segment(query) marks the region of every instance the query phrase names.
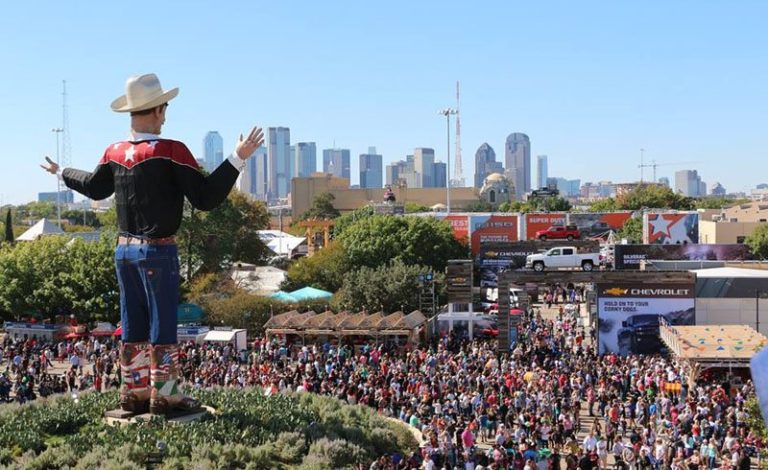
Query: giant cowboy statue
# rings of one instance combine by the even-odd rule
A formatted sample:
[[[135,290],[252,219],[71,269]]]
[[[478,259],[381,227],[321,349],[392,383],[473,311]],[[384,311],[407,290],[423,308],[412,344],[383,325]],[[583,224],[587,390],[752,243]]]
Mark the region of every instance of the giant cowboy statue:
[[[124,94],[111,103],[113,112],[130,113],[131,127],[129,138],[109,145],[93,172],[67,168],[62,170],[46,156],[47,165],[40,165],[48,172],[59,175],[67,186],[91,199],[100,200],[115,194],[119,233],[115,259],[120,296],[122,335],[120,362],[122,381],[120,404],[123,410],[136,413],[166,414],[173,409],[195,409],[200,405],[197,401],[182,394],[179,387],[177,332],[177,308],[179,292],[179,271],[177,249],[174,236],[180,225],[185,197],[198,210],[212,210],[226,198],[248,159],[263,142],[263,130],[255,126],[245,140],[241,134],[234,153],[206,177],[188,148],[181,142],[160,137],[169,101],[178,95],[178,88],[164,91],[155,73],[128,78]]]

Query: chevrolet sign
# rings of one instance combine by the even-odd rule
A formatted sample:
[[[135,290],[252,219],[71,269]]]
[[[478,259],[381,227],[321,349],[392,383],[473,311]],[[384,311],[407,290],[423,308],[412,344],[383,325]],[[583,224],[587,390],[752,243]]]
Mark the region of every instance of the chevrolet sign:
[[[622,285],[606,285],[598,286],[598,291],[601,297],[617,297],[640,298],[692,298],[694,295],[694,290],[692,284],[680,283],[673,283],[672,285],[659,283],[640,285],[642,286],[638,287],[626,284]]]
[[[637,296],[676,296],[674,297],[683,296],[689,296],[690,289],[681,289],[659,288],[652,288],[640,289],[634,288],[630,290],[630,295]]]

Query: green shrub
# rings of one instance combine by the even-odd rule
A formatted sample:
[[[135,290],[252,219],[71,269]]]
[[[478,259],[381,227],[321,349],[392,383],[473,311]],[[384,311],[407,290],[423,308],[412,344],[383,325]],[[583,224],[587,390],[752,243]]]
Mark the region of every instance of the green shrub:
[[[352,468],[360,463],[364,463],[366,459],[366,453],[360,446],[344,440],[330,440],[325,437],[313,443],[310,447],[309,452],[302,463],[302,469],[311,470],[309,469],[348,468]]]
[[[76,400],[66,395],[21,406],[10,405],[0,410],[0,464],[15,468],[48,469],[67,468],[90,469],[129,469],[146,467],[148,453],[156,451],[159,442],[165,442],[165,457],[159,469],[242,469],[249,468],[288,469],[300,466],[308,468],[337,468],[371,461],[382,454],[396,451],[406,453],[415,448],[415,442],[403,425],[383,419],[368,407],[347,405],[333,398],[309,394],[266,396],[257,387],[242,390],[222,389],[191,392],[206,404],[216,408],[217,413],[192,423],[172,424],[159,417],[139,424],[114,426],[107,425],[102,416],[106,410],[116,408],[118,399],[115,391],[103,394],[83,393]]]

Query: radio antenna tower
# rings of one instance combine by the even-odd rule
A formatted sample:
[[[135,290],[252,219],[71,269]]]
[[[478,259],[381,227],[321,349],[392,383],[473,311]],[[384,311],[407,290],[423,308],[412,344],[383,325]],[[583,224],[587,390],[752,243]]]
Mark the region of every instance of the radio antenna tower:
[[[62,169],[71,165],[71,144],[69,123],[67,101],[66,80],[62,80],[62,124],[61,129],[63,129],[62,135],[63,139],[62,142],[61,165]]]
[[[454,173],[454,178],[453,185],[457,187],[463,187],[465,186],[463,178],[461,148],[461,135],[460,112],[460,82],[457,80],[456,87],[456,97],[457,101],[456,108],[456,141]]]

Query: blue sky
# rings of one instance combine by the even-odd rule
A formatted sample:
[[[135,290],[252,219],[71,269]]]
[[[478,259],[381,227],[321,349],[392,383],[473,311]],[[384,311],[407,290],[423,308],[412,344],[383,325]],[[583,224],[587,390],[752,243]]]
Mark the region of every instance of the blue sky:
[[[375,145],[386,162],[401,159],[416,146],[434,147],[439,160],[445,156],[445,121],[436,110],[454,104],[455,80],[462,82],[462,141],[465,179],[472,181],[474,150],[487,141],[502,159],[504,140],[510,132],[526,132],[532,140],[532,155],[548,154],[550,176],[615,181],[638,180],[639,148],[645,148],[647,161],[698,163],[658,168],[658,176],[671,176],[676,169],[697,168],[706,182],[720,181],[730,191],[747,189],[767,180],[765,160],[768,153],[768,34],[763,23],[768,14],[768,2],[664,1],[637,2],[585,1],[512,2],[506,1],[340,2],[223,2],[175,1],[138,4],[134,2],[15,2],[5,5],[0,20],[0,129],[3,145],[0,161],[0,200],[19,204],[34,199],[38,191],[55,190],[55,181],[38,168],[44,154],[55,155],[55,137],[50,128],[61,126],[61,80],[67,79],[73,167],[92,169],[108,143],[124,138],[128,128],[127,116],[111,112],[108,104],[121,93],[128,75],[156,71],[165,87],[181,87],[169,110],[164,135],[184,141],[200,157],[203,135],[209,130],[219,130],[229,151],[237,134],[252,125],[290,127],[292,141],[316,141],[319,152],[334,145],[353,151],[353,182],[357,182],[357,155]]]

